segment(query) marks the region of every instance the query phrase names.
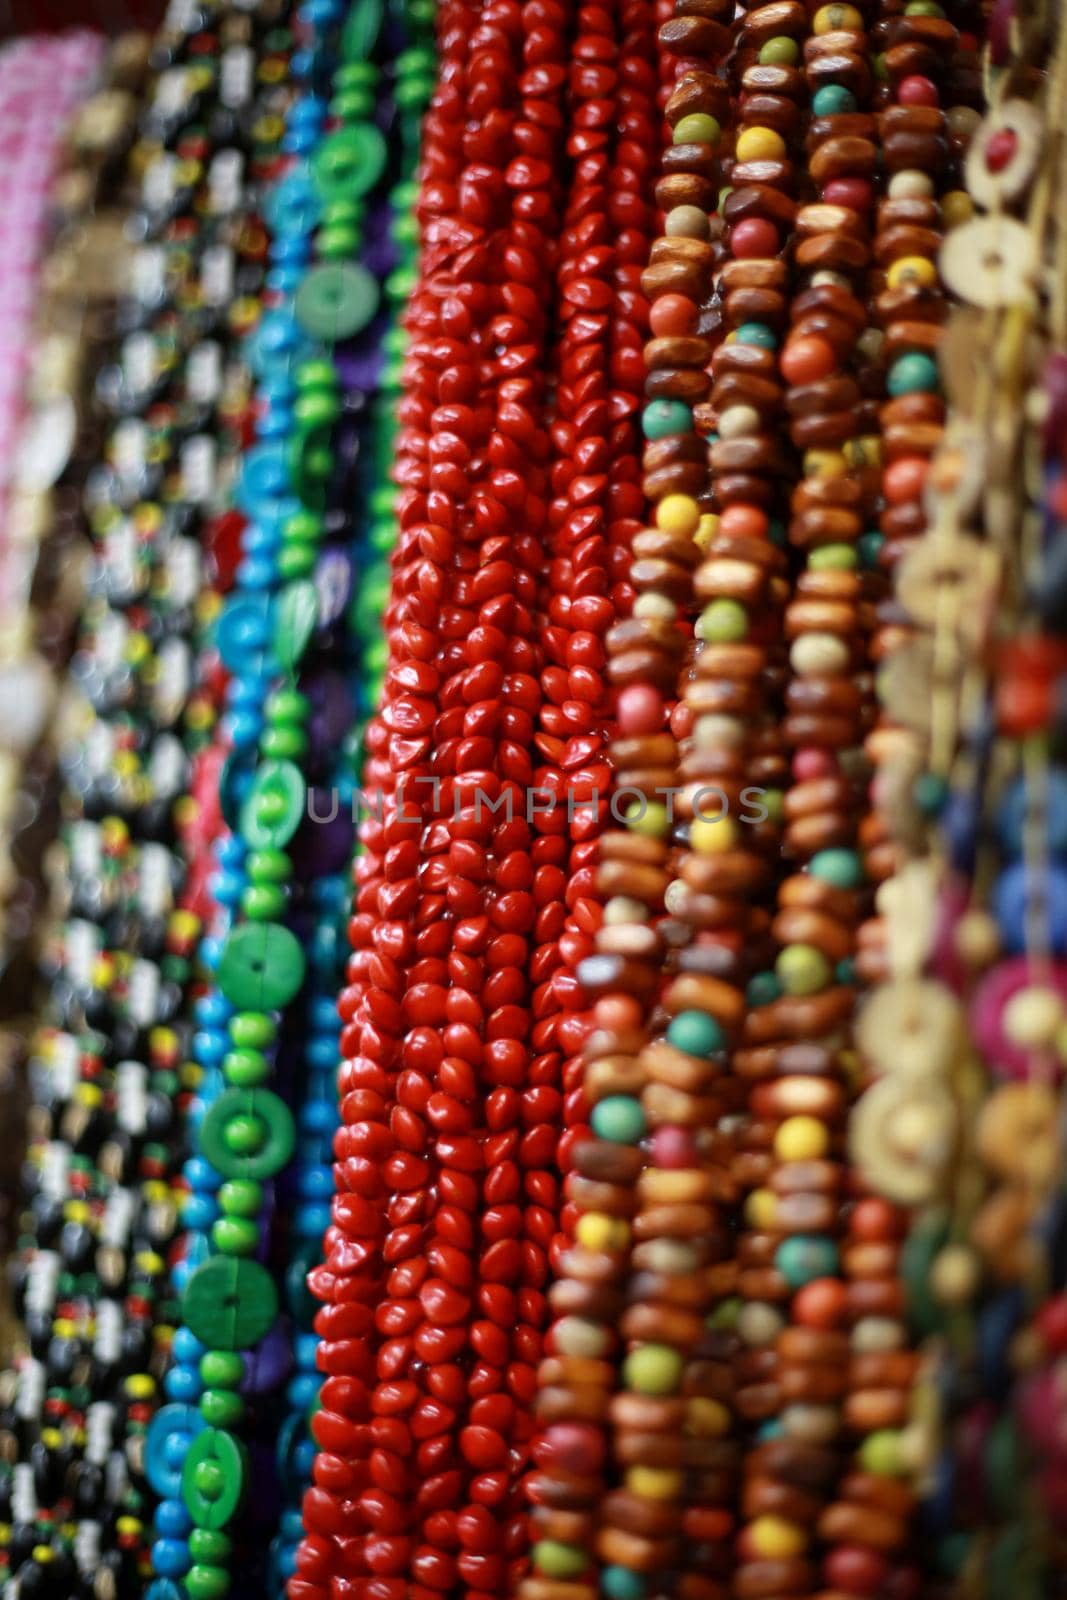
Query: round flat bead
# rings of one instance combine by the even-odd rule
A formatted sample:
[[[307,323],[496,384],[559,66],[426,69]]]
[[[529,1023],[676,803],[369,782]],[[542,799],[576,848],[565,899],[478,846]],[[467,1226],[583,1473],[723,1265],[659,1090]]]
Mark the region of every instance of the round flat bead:
[[[380,301],[380,292],[377,280],[360,263],[347,260],[336,260],[321,263],[305,276],[294,300],[294,312],[302,328],[310,337],[328,343],[349,339],[367,327],[377,312]]]
[[[638,1393],[653,1396],[663,1396],[677,1392],[683,1374],[683,1362],[680,1353],[668,1345],[650,1343],[638,1346],[628,1354],[623,1364],[623,1380],[627,1388]]]
[[[667,1031],[667,1038],[676,1048],[689,1054],[709,1057],[724,1047],[726,1038],[716,1019],[702,1012],[692,1010],[682,1012],[672,1019]]]
[[[796,1235],[783,1241],[775,1251],[774,1264],[792,1289],[800,1289],[814,1280],[834,1275],[839,1269],[838,1251],[832,1239],[815,1235]]]
[[[184,1321],[196,1337],[211,1348],[226,1351],[245,1349],[257,1343],[274,1323],[278,1309],[277,1291],[270,1273],[256,1262],[218,1255],[204,1262],[192,1274],[183,1297]]]
[[[634,1144],[642,1138],[646,1131],[646,1121],[640,1102],[632,1097],[623,1095],[610,1095],[598,1102],[591,1113],[590,1122],[595,1133],[601,1138],[613,1143]]]
[[[674,144],[689,143],[698,143],[716,145],[721,137],[721,127],[716,118],[710,114],[697,112],[683,116],[674,127],[672,137]]]
[[[303,982],[306,966],[305,956],[299,942],[289,930],[280,924],[256,922],[243,925],[231,931],[224,944],[216,974],[217,983],[224,996],[239,1009],[271,1010],[284,1007],[295,997]]]

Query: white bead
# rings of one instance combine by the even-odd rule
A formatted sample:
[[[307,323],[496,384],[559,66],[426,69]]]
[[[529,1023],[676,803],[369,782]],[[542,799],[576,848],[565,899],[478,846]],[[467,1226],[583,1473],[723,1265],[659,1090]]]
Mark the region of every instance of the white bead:
[[[615,926],[638,922],[642,923],[648,920],[648,909],[640,902],[628,896],[617,896],[610,899],[604,907],[604,921],[606,925]]]
[[[594,1322],[577,1316],[567,1316],[560,1319],[553,1327],[553,1337],[557,1351],[562,1354],[597,1359],[607,1352],[609,1340],[607,1331]]]
[[[723,747],[736,747],[743,743],[746,735],[745,725],[740,719],[721,714],[713,714],[700,717],[696,720],[693,730],[694,743],[699,750],[708,751]]]
[[[785,1408],[780,1416],[784,1430],[789,1437],[809,1443],[826,1444],[836,1438],[839,1427],[838,1411],[832,1406],[808,1404],[794,1404]]]
[[[687,1275],[696,1271],[700,1264],[698,1251],[692,1244],[682,1240],[662,1238],[644,1242],[633,1250],[633,1262],[638,1269],[677,1276]]]
[[[775,1307],[759,1302],[749,1302],[743,1306],[738,1317],[737,1330],[742,1340],[751,1347],[766,1347],[774,1342],[784,1326],[784,1319]]]
[[[689,237],[705,239],[711,234],[708,215],[695,205],[687,204],[675,207],[667,214],[665,222],[665,232],[668,237]]]
[[[828,269],[821,269],[812,274],[810,282],[812,287],[830,286],[843,288],[847,290],[851,290],[851,282],[844,274]]]
[[[905,1330],[903,1324],[896,1319],[872,1316],[859,1319],[851,1330],[850,1343],[854,1351],[865,1354],[884,1353],[902,1348],[905,1343]]]
[[[933,179],[925,172],[915,169],[905,169],[895,173],[889,181],[888,194],[890,199],[902,199],[931,198],[935,193]]]
[[[673,620],[677,614],[677,606],[665,596],[650,592],[640,595],[635,601],[631,611],[634,616],[644,619],[656,619]]]
[[[730,439],[757,433],[759,429],[759,415],[753,406],[739,404],[727,408],[720,416],[718,422],[718,433],[721,438]]]
[[[841,674],[847,670],[850,660],[850,652],[846,643],[835,635],[823,633],[809,633],[801,636],[794,642],[790,650],[790,662],[795,672],[802,676],[823,676]]]

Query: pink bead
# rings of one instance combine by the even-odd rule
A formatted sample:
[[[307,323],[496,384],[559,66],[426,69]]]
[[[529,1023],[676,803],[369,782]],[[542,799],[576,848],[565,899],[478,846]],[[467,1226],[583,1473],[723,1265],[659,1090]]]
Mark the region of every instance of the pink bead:
[[[621,733],[629,735],[642,735],[655,733],[662,730],[664,707],[661,695],[652,685],[629,685],[619,693],[617,706],[618,724]]]
[[[697,1154],[695,1142],[689,1130],[679,1126],[662,1126],[654,1132],[651,1149],[653,1164],[663,1169],[688,1169],[697,1166]]]
[[[935,107],[939,104],[939,95],[936,85],[926,76],[914,74],[903,79],[898,87],[897,98],[899,103],[906,106]]]
[[[751,217],[743,220],[734,226],[730,235],[730,247],[736,259],[764,259],[774,257],[779,250],[779,238],[777,230],[771,222],[763,218]]]
[[[843,177],[829,180],[823,190],[822,198],[826,203],[844,206],[860,213],[868,211],[873,206],[874,195],[871,183],[865,179],[853,177]]]
[[[829,753],[816,748],[807,748],[796,751],[792,762],[794,778],[799,782],[808,781],[833,775],[836,771],[837,765],[835,758]]]

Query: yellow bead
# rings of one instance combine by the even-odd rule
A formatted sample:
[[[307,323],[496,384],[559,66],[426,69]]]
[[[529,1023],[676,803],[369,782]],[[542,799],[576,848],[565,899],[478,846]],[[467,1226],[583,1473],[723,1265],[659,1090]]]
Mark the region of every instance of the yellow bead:
[[[841,451],[827,450],[810,450],[805,453],[803,460],[803,469],[805,477],[818,478],[834,478],[845,475],[848,470],[848,463],[845,456]]]
[[[132,1399],[140,1401],[150,1399],[156,1392],[156,1382],[150,1375],[142,1373],[136,1373],[131,1375],[126,1379],[125,1388],[127,1395]]]
[[[815,1117],[807,1115],[798,1115],[787,1118],[781,1125],[775,1134],[774,1147],[776,1157],[785,1162],[800,1162],[817,1160],[824,1156],[829,1146],[829,1136],[827,1127]]]
[[[818,36],[840,30],[861,31],[864,25],[862,15],[856,7],[850,5],[834,3],[823,6],[817,11],[813,20],[813,32]]]
[[[682,494],[672,494],[665,497],[658,505],[655,518],[657,527],[661,530],[674,535],[693,536],[699,527],[701,513],[698,503],[692,497]]]
[[[807,1536],[803,1528],[781,1517],[773,1515],[765,1515],[756,1518],[750,1525],[748,1532],[753,1551],[758,1558],[768,1560],[787,1560],[801,1555],[807,1547]]]
[[[698,527],[694,535],[694,542],[701,551],[705,552],[718,531],[719,520],[718,516],[712,513],[705,513],[701,515]]]
[[[716,821],[711,815],[707,817],[696,817],[690,825],[690,847],[700,854],[718,854],[727,852],[736,845],[738,834],[737,826],[733,819],[724,815]],[[708,809],[710,814],[713,802],[709,801]]]
[[[755,1230],[764,1231],[774,1228],[777,1214],[777,1199],[772,1190],[765,1188],[758,1188],[750,1193],[745,1203],[745,1215],[747,1223]]]
[[[897,259],[887,270],[887,283],[892,290],[913,285],[924,287],[935,287],[938,282],[938,273],[933,261],[921,256],[908,256]]]
[[[633,1466],[626,1472],[626,1486],[633,1493],[647,1499],[662,1500],[673,1500],[680,1497],[683,1485],[683,1474],[679,1471],[641,1466]]]
[[[629,1241],[630,1231],[628,1224],[622,1219],[605,1214],[589,1212],[580,1218],[576,1227],[576,1237],[579,1244],[592,1251],[612,1251],[624,1248]]]
[[[974,215],[974,205],[970,196],[964,190],[955,190],[947,193],[942,198],[940,208],[942,222],[947,229],[952,229],[971,219]]]
[[[744,130],[738,137],[736,144],[736,159],[742,162],[767,160],[778,161],[782,160],[788,151],[782,136],[770,128],[758,126]]]
[[[693,1437],[723,1437],[731,1431],[732,1419],[728,1408],[718,1401],[707,1397],[695,1396],[687,1400],[684,1429],[686,1434]]]

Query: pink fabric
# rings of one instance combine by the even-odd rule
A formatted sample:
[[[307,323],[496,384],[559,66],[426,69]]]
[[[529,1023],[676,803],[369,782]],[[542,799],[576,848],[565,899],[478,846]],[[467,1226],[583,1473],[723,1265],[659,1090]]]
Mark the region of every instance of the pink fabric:
[[[22,418],[22,400],[31,346],[32,322],[42,246],[44,242],[49,188],[59,148],[74,109],[91,90],[103,53],[103,39],[87,30],[56,36],[33,36],[13,42],[0,51],[0,552],[4,543],[4,523],[14,457]]]

